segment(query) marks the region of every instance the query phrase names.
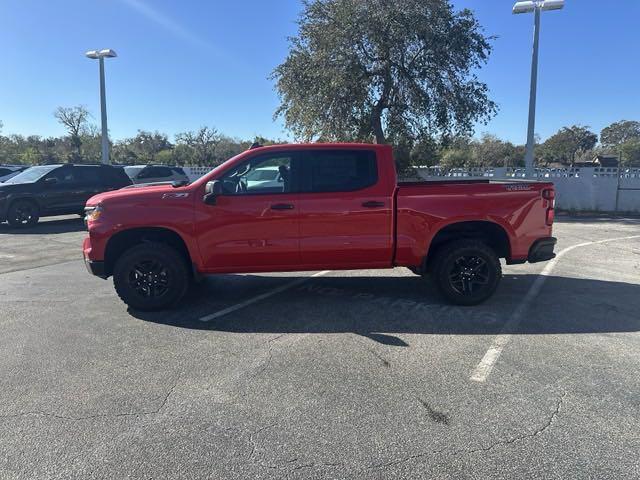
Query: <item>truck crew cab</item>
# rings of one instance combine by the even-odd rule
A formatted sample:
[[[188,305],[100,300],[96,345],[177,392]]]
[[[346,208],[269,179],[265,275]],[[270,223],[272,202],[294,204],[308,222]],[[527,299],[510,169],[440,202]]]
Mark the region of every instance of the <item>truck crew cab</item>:
[[[391,146],[362,144],[294,144],[253,148],[234,157],[191,184],[153,186],[109,192],[94,196],[86,204],[86,220],[89,232],[82,249],[88,270],[103,279],[113,275],[115,289],[123,301],[139,311],[169,308],[181,301],[193,279],[204,274],[280,271],[379,269],[404,266],[419,274],[432,276],[439,291],[451,303],[474,306],[492,296],[501,278],[500,257],[508,264],[545,261],[553,258],[556,239],[551,236],[554,213],[553,183],[520,181],[456,180],[398,183]],[[278,182],[253,182],[253,171],[278,168]]]

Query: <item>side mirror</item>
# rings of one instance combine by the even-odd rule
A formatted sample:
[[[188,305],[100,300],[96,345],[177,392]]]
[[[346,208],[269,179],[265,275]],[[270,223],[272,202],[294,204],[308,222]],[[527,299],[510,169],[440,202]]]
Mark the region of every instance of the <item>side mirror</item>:
[[[58,179],[54,177],[49,177],[44,180],[44,183],[47,185],[54,185],[58,183]]]
[[[223,193],[223,186],[222,182],[218,180],[207,182],[205,189],[205,194],[203,197],[203,202],[208,205],[215,205],[217,197]]]

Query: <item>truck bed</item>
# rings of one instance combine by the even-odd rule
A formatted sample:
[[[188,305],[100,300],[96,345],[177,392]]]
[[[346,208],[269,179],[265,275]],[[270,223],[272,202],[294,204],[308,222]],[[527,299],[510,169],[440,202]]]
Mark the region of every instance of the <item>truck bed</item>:
[[[527,258],[529,248],[536,239],[551,236],[551,227],[545,223],[546,211],[551,204],[541,196],[544,189],[553,189],[552,182],[512,180],[474,179],[458,179],[452,178],[444,180],[398,182],[395,194],[396,216],[396,262],[400,265],[410,265],[429,248],[434,234],[449,225],[467,222],[488,222],[500,226],[509,238],[511,248],[506,258],[510,261],[517,261]]]

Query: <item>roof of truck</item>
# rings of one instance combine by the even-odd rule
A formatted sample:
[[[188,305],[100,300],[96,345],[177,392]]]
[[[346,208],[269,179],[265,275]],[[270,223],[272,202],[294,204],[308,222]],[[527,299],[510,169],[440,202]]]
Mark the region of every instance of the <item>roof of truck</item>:
[[[391,145],[383,144],[363,143],[351,142],[353,143],[346,142],[324,143],[289,143],[270,145],[257,147],[253,148],[256,150],[261,149],[296,149],[333,148],[345,148],[349,149],[358,148],[365,148],[369,149],[374,148],[391,148]]]

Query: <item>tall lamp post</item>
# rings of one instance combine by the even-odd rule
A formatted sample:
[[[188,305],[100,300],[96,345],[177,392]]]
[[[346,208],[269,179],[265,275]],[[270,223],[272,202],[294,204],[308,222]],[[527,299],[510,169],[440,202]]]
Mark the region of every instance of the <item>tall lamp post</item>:
[[[117,55],[115,51],[111,49],[105,49],[101,50],[92,50],[85,53],[86,57],[99,60],[100,82],[101,119],[102,164],[110,164],[109,155],[109,145],[107,121],[105,85],[104,58],[116,57]]]
[[[564,8],[564,0],[536,0],[534,1],[522,1],[515,3],[513,10],[513,14],[534,13],[534,33],[533,50],[531,72],[531,79],[529,108],[527,142],[525,158],[526,178],[533,178],[534,174],[533,162],[534,158],[535,124],[535,116],[537,89],[538,56],[539,46],[540,17],[541,11],[550,10],[558,10]]]

